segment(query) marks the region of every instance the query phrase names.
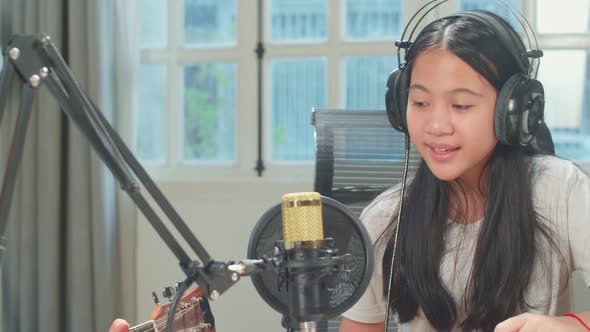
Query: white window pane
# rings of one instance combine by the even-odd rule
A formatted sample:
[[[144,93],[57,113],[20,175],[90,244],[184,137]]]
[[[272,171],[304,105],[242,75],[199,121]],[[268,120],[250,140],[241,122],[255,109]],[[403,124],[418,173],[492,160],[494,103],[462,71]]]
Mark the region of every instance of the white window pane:
[[[345,23],[346,39],[360,39],[364,40],[377,39],[377,40],[397,37],[401,35],[402,25],[402,0],[365,0],[361,1],[355,0],[347,0],[345,3]]]
[[[136,129],[135,148],[138,159],[148,163],[164,163],[166,156],[166,119],[165,115],[166,95],[166,67],[162,64],[141,64],[139,72],[138,108],[135,119],[136,125]]]
[[[312,160],[314,156],[314,150],[313,127],[310,123],[312,108],[316,107],[320,108],[326,106],[326,63],[324,59],[281,59],[271,61],[272,115],[272,160]]]
[[[232,63],[200,63],[184,67],[184,120],[183,131],[184,135],[183,154],[185,161],[229,161],[234,160],[235,150],[234,138],[235,132],[236,65]]]
[[[541,1],[536,1],[537,16],[537,29],[539,33],[583,33],[588,32],[590,5],[590,0],[569,0],[551,1],[543,0]]]
[[[210,46],[211,45],[236,45],[236,0],[184,0],[184,40],[185,44]]]
[[[314,42],[326,40],[327,30],[327,4],[326,0],[271,0],[270,4],[271,40],[274,42]]]
[[[518,19],[503,5],[499,1],[491,0],[461,0],[459,3],[459,9],[462,10],[477,10],[477,9],[490,11],[505,19],[518,31],[522,31],[522,26]],[[509,7],[514,9],[519,12],[522,12],[521,4],[521,0],[502,0],[502,2],[506,3]]]
[[[385,109],[384,98],[385,100],[386,82],[391,71],[397,67],[397,58],[392,56],[364,56],[360,57],[346,57],[344,61],[345,63],[345,72],[346,78],[344,81],[345,87],[346,109]]]
[[[556,149],[556,154],[569,159],[580,160],[589,160],[590,152],[590,67],[590,55],[585,51],[570,50],[554,51],[549,50],[544,53],[539,71],[539,80],[543,83],[546,95],[545,110],[545,119],[551,130]],[[568,74],[565,80],[564,73]]]
[[[167,0],[143,0],[138,3],[139,8],[140,34],[139,40],[141,48],[162,48],[166,46],[167,16]]]

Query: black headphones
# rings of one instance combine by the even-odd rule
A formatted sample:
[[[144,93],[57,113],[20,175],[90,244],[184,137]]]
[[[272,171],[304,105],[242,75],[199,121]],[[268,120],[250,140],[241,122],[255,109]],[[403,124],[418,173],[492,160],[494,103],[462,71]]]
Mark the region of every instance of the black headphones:
[[[540,58],[544,53],[537,48],[527,51],[524,44],[518,35],[505,20],[490,12],[481,10],[459,12],[451,16],[468,17],[491,28],[497,35],[500,43],[504,45],[510,52],[519,65],[520,72],[510,77],[503,85],[498,93],[495,110],[494,129],[497,138],[502,144],[527,146],[533,139],[538,129],[544,122],[544,92],[542,84],[534,78],[537,70],[533,75],[533,61]],[[411,39],[417,27],[429,12],[448,0],[432,0],[415,13],[404,30],[400,41],[395,42],[398,52],[398,68],[391,73],[387,81],[387,89],[385,97],[386,109],[387,114],[393,128],[407,134],[406,113],[409,84],[409,72],[406,68],[406,63],[401,62],[400,52],[403,48],[405,53],[404,58],[407,62],[407,55],[413,43]],[[531,31],[530,26],[521,14],[509,7],[502,0],[496,0],[502,4],[518,19],[524,30],[530,43],[524,21]],[[417,21],[408,39],[404,40],[406,32],[414,19],[422,10],[432,5]]]

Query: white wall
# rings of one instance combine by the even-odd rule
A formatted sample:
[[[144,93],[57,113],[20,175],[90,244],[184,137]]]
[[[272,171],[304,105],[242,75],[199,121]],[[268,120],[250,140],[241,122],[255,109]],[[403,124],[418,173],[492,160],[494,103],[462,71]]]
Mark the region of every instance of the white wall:
[[[305,183],[271,183],[263,178],[235,183],[168,183],[160,185],[162,190],[213,258],[219,260],[237,260],[245,258],[249,238],[254,225],[266,210],[279,202],[283,193],[309,191],[313,189],[312,181]],[[177,265],[178,261],[160,239],[145,218],[141,215],[138,222],[137,284],[138,298],[138,320],[146,321],[154,306],[150,293],[155,290],[160,295],[162,286],[173,285],[185,276]],[[260,298],[249,278],[244,277],[216,301],[211,303],[212,309],[219,331],[281,331],[281,315],[274,311]]]

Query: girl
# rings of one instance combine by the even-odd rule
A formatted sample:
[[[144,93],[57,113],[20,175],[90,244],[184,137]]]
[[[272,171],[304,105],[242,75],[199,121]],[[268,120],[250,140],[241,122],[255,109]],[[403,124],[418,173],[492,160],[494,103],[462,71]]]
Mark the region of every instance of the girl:
[[[454,15],[432,22],[418,35],[407,55],[405,68],[410,74],[406,116],[407,130],[423,161],[408,184],[399,231],[390,296],[390,306],[401,331],[584,331],[590,322],[590,312],[564,316],[571,308],[571,293],[568,282],[574,269],[581,271],[586,283],[590,285],[590,207],[590,179],[570,161],[539,153],[527,147],[499,143],[494,130],[496,100],[501,87],[513,75],[523,71],[511,51],[500,42],[495,29],[467,15]],[[340,332],[383,331],[393,249],[392,238],[396,227],[400,190],[399,185],[381,194],[360,216],[374,242],[376,264],[370,286],[357,304],[344,314]],[[522,49],[526,50],[516,32],[512,31]]]

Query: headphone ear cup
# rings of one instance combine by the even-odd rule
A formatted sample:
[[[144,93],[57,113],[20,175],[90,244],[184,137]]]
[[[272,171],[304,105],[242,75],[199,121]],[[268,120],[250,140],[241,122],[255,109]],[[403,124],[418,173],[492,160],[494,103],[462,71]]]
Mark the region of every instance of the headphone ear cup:
[[[406,119],[407,93],[407,75],[403,68],[398,68],[389,75],[387,82],[387,90],[385,96],[386,112],[389,120],[393,128],[403,133],[407,133]]]
[[[540,81],[533,79],[527,79],[523,85],[515,91],[514,98],[523,101],[519,104],[522,105],[521,133],[520,140],[521,145],[527,145],[536,137],[539,129],[544,122],[544,90]]]
[[[502,87],[498,96],[496,104],[494,126],[496,136],[501,143],[509,145],[527,145],[533,138],[539,126],[543,121],[544,109],[544,92],[542,84],[538,81],[527,77],[522,74],[516,74],[509,78]]]
[[[496,103],[494,119],[494,129],[497,139],[502,143],[508,145],[514,145],[519,143],[519,130],[520,116],[518,113],[519,111],[514,102],[513,97],[515,89],[527,78],[520,74],[515,74],[508,79],[503,85],[498,95]]]

